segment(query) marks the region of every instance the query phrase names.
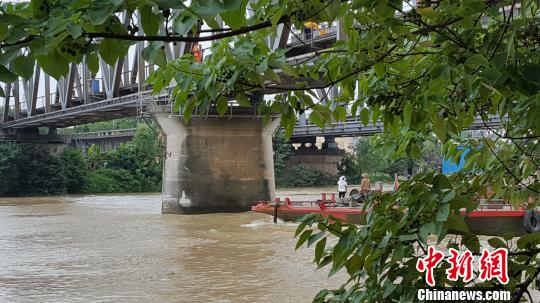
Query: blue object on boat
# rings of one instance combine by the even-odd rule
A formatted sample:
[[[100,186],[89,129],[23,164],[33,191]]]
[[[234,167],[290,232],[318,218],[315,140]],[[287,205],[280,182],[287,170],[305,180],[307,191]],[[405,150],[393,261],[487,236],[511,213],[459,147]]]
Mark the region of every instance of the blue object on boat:
[[[443,159],[442,166],[442,173],[444,174],[448,174],[456,172],[460,170],[464,167],[465,163],[465,157],[468,153],[470,150],[470,148],[462,147],[464,146],[460,146],[459,145],[458,150],[464,150],[464,151],[461,156],[459,163],[454,163],[451,158],[445,159]]]

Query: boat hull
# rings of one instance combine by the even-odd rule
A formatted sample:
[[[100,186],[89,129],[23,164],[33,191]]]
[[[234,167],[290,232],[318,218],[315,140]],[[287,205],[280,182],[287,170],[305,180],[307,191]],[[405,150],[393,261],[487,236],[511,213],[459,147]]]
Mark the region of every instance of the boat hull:
[[[523,223],[523,218],[525,214],[525,210],[476,210],[467,214],[463,212],[464,220],[470,232],[477,235],[502,236],[507,234],[522,235],[527,233]],[[309,214],[318,213],[326,217],[332,216],[341,220],[345,223],[356,224],[361,225],[366,224],[366,216],[367,212],[359,208],[345,207],[330,207],[324,208],[309,206],[302,206],[296,207],[285,204],[278,206],[276,212],[275,204],[262,202],[252,206],[252,211],[263,213],[273,216],[276,215],[280,219],[284,221],[294,222],[304,215]],[[449,231],[453,233],[459,233],[454,231]]]
[[[527,233],[523,223],[523,218],[525,211],[521,210],[522,211],[474,211],[466,216],[465,216],[464,220],[468,227],[471,233],[479,235],[502,236],[506,234],[522,235]]]

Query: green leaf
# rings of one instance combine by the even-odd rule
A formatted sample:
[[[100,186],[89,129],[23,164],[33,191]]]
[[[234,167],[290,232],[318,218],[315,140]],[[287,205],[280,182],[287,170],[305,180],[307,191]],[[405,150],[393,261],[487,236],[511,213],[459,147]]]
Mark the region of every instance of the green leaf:
[[[99,57],[96,52],[91,52],[93,53],[88,54],[86,58],[86,62],[89,69],[93,74],[97,74],[99,70]]]
[[[185,102],[189,96],[191,85],[190,85],[188,89],[182,90],[180,92],[179,91],[175,97],[175,103],[173,109],[174,112],[179,112],[180,107],[185,104]],[[183,114],[190,112],[189,111],[189,109],[185,108],[184,109],[182,113]]]
[[[312,111],[309,116],[309,121],[313,123],[319,127],[322,128],[324,127],[324,122],[325,121],[321,120],[321,115],[320,113],[316,111]]]
[[[450,214],[444,225],[445,228],[449,230],[467,233],[469,233],[469,230],[467,225],[464,220],[464,217],[454,214]]]
[[[468,234],[464,234],[462,237],[462,242],[461,240],[462,245],[464,245],[473,252],[475,253],[479,253],[480,249],[480,245],[478,237],[474,235]]]
[[[301,218],[299,218],[297,222],[301,222],[300,223],[296,229],[294,236],[295,239],[303,230],[304,230],[307,225],[306,221],[300,219],[304,219],[309,215],[305,215]]]
[[[367,126],[369,122],[369,118],[370,114],[369,109],[368,109],[364,107],[360,112],[360,119],[363,125],[366,126]]]
[[[433,182],[434,186],[438,187],[438,189],[452,189],[452,185],[448,177],[443,174],[437,174],[434,178]]]
[[[325,250],[326,244],[326,237],[325,237],[318,242],[315,247],[315,261],[318,265],[322,256]]]
[[[440,64],[434,65],[430,72],[430,77],[431,79],[446,78],[449,74],[449,69],[448,65],[443,63],[444,64]]]
[[[31,58],[28,56],[21,55],[14,59],[12,63],[13,68],[13,72],[25,79],[27,79],[31,78],[34,72],[35,61],[34,58]]]
[[[159,42],[152,42],[143,50],[142,54],[144,59],[145,59],[149,62],[157,65],[160,67],[164,68],[165,67],[167,63],[166,58],[166,54],[165,52],[163,43]]]
[[[240,0],[241,3],[239,7],[220,14],[225,24],[229,25],[232,29],[237,29],[243,26],[247,26],[245,11],[246,13],[247,0]],[[232,3],[232,8],[237,3]],[[229,1],[232,2],[236,2],[234,1]]]
[[[6,48],[2,54],[0,51],[0,64],[4,65],[8,65],[19,53],[19,48],[15,47],[11,48]]]
[[[17,80],[17,76],[6,68],[5,66],[1,65],[0,66],[0,82],[9,83],[13,82]]]
[[[5,97],[6,96],[3,88],[0,86],[0,97]]]
[[[280,65],[281,70],[286,74],[292,77],[298,77],[298,74],[294,68],[290,65],[286,63],[284,63]]]
[[[123,0],[92,0],[90,4],[88,13],[90,20],[93,25],[99,25],[104,23],[110,16],[114,14],[117,9],[123,4]]]
[[[165,8],[176,9],[180,9],[185,7],[185,3],[184,5],[181,1],[175,0],[154,0],[155,3],[159,6]]]
[[[404,242],[411,241],[419,239],[418,238],[417,234],[408,234],[406,235],[400,235],[399,237],[399,241]]]
[[[99,45],[98,51],[101,57],[105,62],[111,66],[114,66],[118,59],[124,56],[128,52],[128,48],[125,42],[119,40],[111,39],[103,39]]]
[[[538,247],[540,244],[540,232],[537,232],[533,233],[527,234],[523,236],[517,241],[517,245],[519,249],[524,249],[532,247]]]
[[[323,236],[325,233],[326,232],[322,231],[312,235],[311,234],[308,240],[307,246],[309,247]]]
[[[445,222],[447,219],[450,211],[450,207],[448,203],[447,203],[440,205],[436,217],[436,221],[441,222]]]
[[[75,24],[68,24],[67,29],[68,31],[74,39],[79,38],[82,34],[83,30],[81,25]]]
[[[536,64],[530,63],[524,65],[522,71],[524,76],[528,81],[540,83],[540,64]]]
[[[33,17],[39,19],[47,16],[47,11],[45,5],[44,7],[45,1],[46,0],[31,0],[32,11]]]
[[[52,53],[46,56],[37,56],[36,58],[39,65],[45,72],[57,80],[67,74],[69,70],[69,62],[61,55],[57,51],[53,50]]]
[[[235,10],[239,9],[242,4],[242,0],[224,0],[219,2],[212,0],[201,0],[197,1],[198,5],[195,8],[196,13],[203,16],[211,16],[215,18],[215,16],[224,12]]]
[[[227,98],[221,95],[220,95],[217,100],[217,110],[219,115],[222,116],[227,112],[228,106],[228,102]]]
[[[447,138],[447,127],[443,119],[439,117],[435,117],[433,123],[433,130],[437,136],[442,142],[446,142]]]
[[[245,107],[249,107],[251,106],[251,102],[250,101],[244,93],[240,93],[236,95],[236,99],[239,105]]]
[[[434,16],[435,14],[434,8],[430,6],[426,7],[417,8],[416,11],[416,12],[422,16],[427,17],[429,18]]]
[[[303,231],[299,238],[297,243],[295,247],[295,251],[296,250],[302,246],[309,238],[309,237],[313,231],[314,230],[309,229],[304,231]]]
[[[404,107],[403,114],[404,120],[404,124],[408,126],[410,126],[412,113],[412,106],[410,102],[407,102],[405,106]]]
[[[507,248],[507,246],[505,242],[499,238],[492,238],[488,240],[488,242],[492,247],[497,249],[498,248]]]
[[[140,9],[141,24],[145,34],[151,36],[156,35],[158,34],[161,21],[161,18],[153,12],[153,6],[149,5],[143,5]]]
[[[466,66],[472,69],[476,69],[477,67],[484,66],[489,66],[489,63],[487,59],[481,54],[475,54],[467,59],[465,63]]]
[[[376,74],[378,78],[382,79],[384,77],[385,73],[385,64],[381,62],[378,62],[373,66]]]
[[[198,18],[197,18],[190,13],[186,11],[186,12],[178,16],[174,19],[173,28],[175,32],[179,35],[186,35],[193,27],[197,22]]]
[[[386,284],[384,288],[383,294],[383,298],[387,298],[396,288],[397,286],[389,281],[390,282]]]

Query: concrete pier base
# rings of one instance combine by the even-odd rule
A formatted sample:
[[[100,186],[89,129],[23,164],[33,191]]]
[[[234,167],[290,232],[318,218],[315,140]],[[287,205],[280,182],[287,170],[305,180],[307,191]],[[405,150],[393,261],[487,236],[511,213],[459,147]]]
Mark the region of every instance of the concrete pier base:
[[[166,137],[162,197],[162,213],[187,214],[192,213],[237,212],[249,210],[252,204],[258,200],[271,200],[275,193],[272,145],[272,136],[279,123],[278,119],[264,126],[262,120],[251,117],[220,117],[194,118],[187,124],[179,117],[172,117],[167,113],[151,113]]]

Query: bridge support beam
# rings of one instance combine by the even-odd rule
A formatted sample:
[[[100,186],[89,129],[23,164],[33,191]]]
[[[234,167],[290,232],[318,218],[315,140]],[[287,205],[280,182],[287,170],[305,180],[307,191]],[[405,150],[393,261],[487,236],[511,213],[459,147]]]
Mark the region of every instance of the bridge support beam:
[[[264,126],[262,120],[250,117],[221,117],[193,118],[187,125],[180,117],[172,117],[167,113],[152,113],[155,119],[165,135],[166,143],[164,166],[162,196],[162,213],[186,214],[192,213],[233,212],[249,210],[251,205],[258,200],[270,200],[275,194],[272,145],[272,136],[279,123],[277,119]]]

